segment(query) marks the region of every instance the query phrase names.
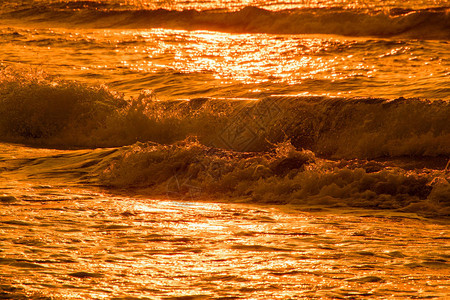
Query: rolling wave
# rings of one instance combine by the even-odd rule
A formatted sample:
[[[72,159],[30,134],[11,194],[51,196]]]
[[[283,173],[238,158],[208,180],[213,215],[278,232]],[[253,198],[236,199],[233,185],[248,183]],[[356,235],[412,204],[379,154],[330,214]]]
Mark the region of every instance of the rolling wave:
[[[418,10],[392,9],[388,12],[366,12],[355,10],[345,10],[333,8],[327,9],[296,9],[277,11],[272,11],[254,7],[246,7],[238,11],[209,10],[205,11],[188,10],[178,11],[162,9],[150,10],[138,10],[109,8],[95,3],[91,5],[89,0],[85,3],[75,2],[76,6],[65,4],[42,6],[14,10],[3,14],[1,18],[18,20],[22,22],[55,23],[61,26],[66,26],[104,28],[164,28],[194,30],[210,30],[239,33],[299,34],[332,34],[350,36],[363,36],[386,37],[399,36],[424,39],[450,39],[450,34],[448,30],[450,23],[449,8],[444,7]]]
[[[262,152],[271,149],[274,144],[289,140],[295,148],[313,150],[317,155],[333,158],[370,158],[403,156],[426,157],[450,156],[450,102],[442,100],[408,99],[400,98],[392,100],[369,98],[340,98],[324,97],[272,96],[261,99],[201,98],[188,100],[158,101],[150,91],[143,91],[139,98],[125,99],[123,95],[114,92],[103,86],[90,86],[72,81],[63,81],[38,72],[20,71],[7,68],[0,72],[0,140],[59,147],[99,147],[120,146],[149,141],[168,144],[183,140],[190,136],[196,136],[203,145],[243,152]]]

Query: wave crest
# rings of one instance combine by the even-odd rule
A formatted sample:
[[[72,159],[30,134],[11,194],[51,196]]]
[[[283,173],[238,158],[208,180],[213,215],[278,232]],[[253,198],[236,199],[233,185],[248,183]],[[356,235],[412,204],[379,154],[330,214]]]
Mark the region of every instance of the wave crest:
[[[89,86],[73,81],[65,81],[54,78],[40,71],[32,69],[20,69],[4,68],[0,73],[0,135],[3,139],[27,142],[34,140],[43,140],[63,135],[68,139],[70,135],[74,139],[79,136],[79,132],[90,132],[103,126],[102,121],[120,110],[127,103],[120,96],[107,90],[105,86]],[[77,144],[75,140],[67,145]]]
[[[260,100],[240,99],[217,99],[203,98],[186,101],[151,101],[146,103],[146,114],[156,121],[152,129],[173,129],[168,135],[173,141],[182,139],[188,136],[197,136],[202,143],[210,146],[240,151],[265,151],[271,148],[273,144],[289,139],[295,147],[309,149],[323,156],[342,158],[366,158],[404,156],[450,156],[450,127],[447,120],[450,115],[450,102],[436,100],[404,99],[389,100],[368,98],[348,98],[272,96]]]
[[[143,92],[139,98],[126,99],[102,86],[89,86],[76,82],[59,80],[35,71],[3,69],[0,73],[0,140],[45,146],[68,147],[103,147],[120,146],[149,141],[168,144],[182,140],[190,136],[197,136],[203,145],[243,152],[262,152],[272,148],[274,144],[288,140],[297,148],[311,150],[322,156],[337,158],[365,158],[408,156],[421,157],[450,156],[450,127],[448,121],[450,114],[450,102],[440,100],[406,99],[400,98],[393,100],[366,98],[348,98],[273,96],[261,99],[203,98],[188,100],[158,101],[151,92]]]

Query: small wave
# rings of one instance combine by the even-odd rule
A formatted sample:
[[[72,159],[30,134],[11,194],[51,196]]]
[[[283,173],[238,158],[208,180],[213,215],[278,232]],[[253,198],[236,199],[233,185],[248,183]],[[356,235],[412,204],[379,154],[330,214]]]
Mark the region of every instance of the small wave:
[[[261,99],[201,98],[189,100],[158,101],[151,92],[143,92],[139,98],[129,99],[102,86],[89,86],[72,81],[62,81],[37,71],[5,69],[0,72],[0,140],[59,147],[105,147],[129,145],[139,141],[143,142],[150,141],[168,144],[196,135],[203,145],[243,152],[250,151],[256,152],[267,151],[273,144],[290,140],[295,147],[311,150],[319,155],[332,158],[359,158],[396,157],[400,156],[425,157],[450,156],[450,102],[441,100],[408,99],[400,98],[393,100],[366,98],[348,98],[273,96]]]
[[[254,7],[246,7],[238,11],[209,10],[205,11],[188,10],[176,11],[163,9],[149,10],[129,10],[108,8],[86,1],[62,5],[36,6],[3,14],[3,18],[19,19],[30,22],[56,23],[60,26],[71,26],[105,28],[164,28],[194,30],[209,30],[244,33],[295,34],[332,34],[350,36],[369,36],[382,37],[401,36],[425,39],[449,39],[450,18],[446,7],[415,10],[393,9],[389,12],[365,12],[354,10],[330,9],[296,9],[277,11],[272,11]]]
[[[447,160],[435,159],[425,166],[418,163],[411,169],[411,158],[407,168],[396,161],[364,160],[330,160],[318,157],[313,151],[296,149],[290,142],[278,143],[266,152],[238,152],[204,146],[192,137],[170,145],[164,145],[150,142],[110,149],[80,150],[53,150],[31,149],[14,145],[6,145],[6,149],[21,154],[27,153],[27,159],[8,159],[5,170],[15,172],[32,179],[44,179],[48,182],[87,186],[98,185],[120,192],[147,195],[161,199],[184,200],[209,199],[282,205],[298,205],[310,209],[315,206],[326,207],[354,207],[376,209],[388,209],[434,217],[450,216],[450,174]],[[15,197],[3,196],[6,205],[18,201]],[[430,168],[431,164],[437,162],[439,166]],[[46,197],[45,193],[39,192],[39,197]]]
[[[319,159],[310,151],[299,151],[289,143],[278,144],[274,151],[263,153],[239,153],[206,147],[195,141],[187,140],[170,146],[151,143],[144,144],[140,143],[123,149],[121,154],[100,176],[102,184],[116,188],[143,188],[149,193],[173,198],[190,199],[209,197],[261,203],[282,204],[317,205],[340,207],[345,206],[384,209],[395,209],[406,212],[413,212],[429,216],[450,216],[450,174],[445,170],[436,170],[418,169],[410,171],[376,162],[361,161],[357,164],[342,161],[338,162]]]

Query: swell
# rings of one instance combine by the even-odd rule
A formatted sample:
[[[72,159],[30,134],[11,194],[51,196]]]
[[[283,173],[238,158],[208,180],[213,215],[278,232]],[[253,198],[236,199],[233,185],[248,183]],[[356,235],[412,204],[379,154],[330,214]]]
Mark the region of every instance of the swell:
[[[143,91],[139,98],[127,99],[103,86],[90,86],[72,81],[63,81],[38,72],[12,70],[7,68],[0,72],[0,140],[45,146],[68,148],[73,147],[103,147],[120,146],[149,141],[166,144],[176,142],[195,135],[203,145],[243,152],[262,152],[272,148],[274,144],[289,140],[295,148],[312,150],[320,156],[332,158],[360,158],[365,159],[406,156],[415,157],[450,157],[450,102],[441,100],[409,99],[400,98],[392,100],[369,98],[339,98],[321,97],[273,96],[260,99],[200,98],[188,100],[158,101],[150,91]]]
[[[30,22],[55,23],[61,26],[89,27],[102,28],[164,28],[194,30],[212,30],[228,32],[249,33],[292,34],[333,34],[351,36],[369,36],[382,37],[401,36],[425,39],[449,39],[450,18],[446,7],[417,10],[393,9],[388,12],[365,12],[357,10],[327,9],[297,9],[277,11],[272,11],[254,7],[246,7],[238,11],[225,12],[221,10],[214,10],[202,11],[190,10],[176,11],[163,9],[149,10],[119,10],[87,5],[79,7],[48,5],[16,10],[3,14],[2,18]]]

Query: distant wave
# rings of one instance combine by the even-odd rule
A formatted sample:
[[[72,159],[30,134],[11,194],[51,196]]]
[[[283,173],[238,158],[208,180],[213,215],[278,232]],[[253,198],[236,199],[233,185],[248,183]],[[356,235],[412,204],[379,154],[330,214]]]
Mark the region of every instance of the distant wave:
[[[61,147],[89,147],[118,146],[149,141],[166,144],[177,142],[191,136],[196,136],[202,144],[213,147],[241,151],[268,151],[274,144],[288,140],[297,148],[309,149],[322,156],[337,158],[369,158],[407,156],[422,157],[450,156],[450,102],[441,100],[407,99],[400,98],[393,100],[366,98],[346,98],[273,96],[261,99],[200,98],[187,101],[157,101],[150,92],[143,92],[139,98],[128,100],[102,86],[94,87],[71,81],[62,81],[40,73],[6,68],[0,72],[0,140]]]
[[[121,10],[108,8],[98,4],[93,6],[87,0],[85,4],[74,1],[76,6],[65,4],[41,6],[15,10],[1,15],[5,19],[15,19],[24,22],[31,22],[56,23],[60,26],[69,26],[103,28],[164,28],[194,30],[209,30],[244,33],[295,34],[333,34],[349,36],[366,36],[383,37],[400,36],[425,39],[450,39],[450,19],[449,8],[433,8],[414,11],[402,9],[391,9],[390,13],[382,12],[375,12],[369,13],[358,11],[335,9],[297,9],[277,11],[272,11],[254,7],[247,7],[235,12],[225,12],[220,10],[198,11],[194,10],[174,11],[164,9],[150,10]]]

